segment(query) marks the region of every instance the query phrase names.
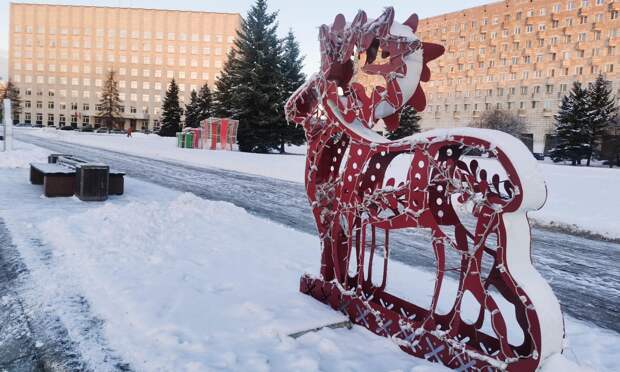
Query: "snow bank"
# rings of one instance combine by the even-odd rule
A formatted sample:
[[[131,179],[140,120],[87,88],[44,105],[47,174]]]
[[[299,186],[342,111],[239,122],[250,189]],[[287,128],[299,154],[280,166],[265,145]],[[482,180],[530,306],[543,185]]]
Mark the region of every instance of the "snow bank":
[[[326,370],[379,370],[388,365],[394,368],[410,368],[417,365],[428,365],[427,370],[444,370],[423,361],[412,360],[388,340],[379,338],[363,330],[327,330],[292,340],[287,334],[342,320],[342,315],[298,292],[299,275],[319,265],[318,242],[316,238],[255,217],[227,203],[206,201],[187,193],[165,202],[131,202],[125,205],[109,204],[67,217],[53,218],[39,226],[46,243],[53,247],[56,280],[75,282],[84,292],[93,312],[105,321],[105,336],[116,351],[137,370],[292,370],[303,371]]]
[[[382,370],[388,369],[445,370],[441,367],[409,357],[388,340],[375,336],[358,326],[351,330],[326,330],[304,336],[296,341],[286,336],[290,333],[341,320],[341,315],[298,291],[299,275],[304,272],[315,272],[319,263],[319,243],[316,238],[258,218],[228,203],[207,201],[190,194],[183,194],[162,202],[132,202],[126,205],[110,204],[66,217],[53,218],[39,226],[46,243],[53,247],[56,271],[63,274],[61,280],[75,280],[86,296],[94,312],[105,321],[106,338],[123,357],[139,370],[297,370],[301,371]],[[411,287],[409,279],[415,277],[418,283],[427,282],[432,289],[433,274],[392,261],[391,275],[394,290],[421,300],[427,293]],[[604,349],[577,339],[573,353],[583,363],[592,363],[598,368],[607,367],[608,358],[604,355],[615,349],[620,352],[620,345],[609,342]],[[574,328],[579,336],[599,339],[604,331],[595,328],[583,335],[583,325],[567,319],[570,341]],[[572,365],[572,370],[580,370],[576,364],[560,356],[554,356],[547,371],[555,371],[557,365]],[[610,334],[611,340],[620,341],[618,335]]]
[[[0,168],[27,168],[31,162],[47,162],[47,157],[50,153],[50,151],[28,144],[17,141],[13,141],[13,151],[1,152],[0,150]]]
[[[620,239],[620,192],[605,192],[606,189],[613,190],[620,190],[620,171],[616,169],[578,167],[544,164],[540,164],[547,185],[548,195],[547,201],[542,210],[530,213],[534,221],[542,225],[559,227],[565,229],[579,231],[586,231],[615,239]]]

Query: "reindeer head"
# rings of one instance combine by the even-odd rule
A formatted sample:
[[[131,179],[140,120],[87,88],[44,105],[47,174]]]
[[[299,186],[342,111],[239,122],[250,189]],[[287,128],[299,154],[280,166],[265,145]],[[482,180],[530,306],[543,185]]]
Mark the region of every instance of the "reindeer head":
[[[394,8],[388,7],[380,17],[369,21],[365,12],[360,11],[351,23],[347,24],[344,15],[338,14],[331,26],[324,25],[320,27],[321,61],[321,74],[328,82],[333,82],[338,88],[338,95],[353,97],[347,101],[362,113],[358,117],[366,126],[371,127],[382,118],[390,131],[396,129],[400,112],[405,105],[410,105],[418,112],[423,111],[426,105],[426,99],[419,82],[428,82],[431,76],[427,63],[443,54],[444,48],[440,45],[421,42],[415,35],[418,25],[418,16],[414,13],[403,23],[394,21]],[[353,108],[344,106],[345,111]]]

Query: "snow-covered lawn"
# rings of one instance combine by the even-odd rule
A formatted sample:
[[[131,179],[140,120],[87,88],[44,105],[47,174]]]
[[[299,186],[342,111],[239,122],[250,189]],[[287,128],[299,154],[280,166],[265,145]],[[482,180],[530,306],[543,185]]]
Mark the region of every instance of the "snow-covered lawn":
[[[33,279],[27,294],[30,305],[54,309],[68,329],[72,339],[79,342],[81,352],[97,370],[112,369],[105,350],[111,350],[138,371],[174,370],[181,371],[237,370],[242,371],[438,371],[447,369],[409,356],[401,351],[391,342],[356,326],[352,329],[324,330],[295,339],[286,336],[293,332],[343,320],[340,314],[298,291],[300,275],[304,272],[315,273],[319,267],[319,243],[318,238],[251,215],[244,210],[227,203],[209,201],[128,178],[126,194],[103,203],[83,203],[74,198],[42,198],[40,186],[29,185],[27,168],[14,169],[0,166],[0,218],[4,219]],[[555,371],[559,367],[578,372],[588,366],[600,371],[613,371],[617,365],[616,356],[620,354],[620,335],[566,317],[567,339],[566,358],[558,358],[545,371]],[[390,279],[395,291],[423,301],[427,293],[420,289],[424,283],[432,285],[432,274],[391,261]],[[18,143],[25,160],[35,160],[47,154],[35,147]],[[101,324],[100,336],[93,336],[93,324]],[[83,297],[90,307],[85,315]]]
[[[620,193],[612,191],[620,189],[620,169],[574,167],[539,162],[548,187],[548,199],[542,210],[530,214],[535,223],[542,225],[555,226],[571,230],[590,232],[615,239],[620,239]],[[273,154],[269,155],[222,151],[180,149],[175,147],[176,139],[136,133],[132,139],[121,135],[111,135],[60,131],[52,129],[30,129],[22,131],[29,134],[131,154],[186,163],[198,166],[215,167],[271,177],[297,182],[303,182],[305,162],[304,147],[288,148],[293,155],[284,156]],[[409,164],[404,158],[398,162],[396,172],[404,175]]]

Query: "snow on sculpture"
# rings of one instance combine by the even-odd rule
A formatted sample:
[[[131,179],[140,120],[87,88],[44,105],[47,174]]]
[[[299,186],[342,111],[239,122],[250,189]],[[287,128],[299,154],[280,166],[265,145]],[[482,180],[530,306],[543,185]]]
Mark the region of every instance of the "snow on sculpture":
[[[305,182],[309,200],[317,225],[322,247],[320,278],[305,274],[301,279],[300,290],[344,313],[355,323],[392,340],[408,353],[462,371],[533,371],[550,355],[562,352],[563,322],[558,302],[549,286],[532,265],[530,257],[530,230],[526,212],[541,208],[546,198],[546,187],[533,158],[521,141],[501,132],[471,128],[429,131],[396,141],[389,141],[372,130],[381,123],[390,131],[398,127],[400,111],[406,104],[421,112],[427,103],[420,82],[428,82],[431,75],[426,63],[443,55],[444,49],[441,45],[422,42],[415,36],[419,20],[415,14],[402,24],[394,21],[394,8],[387,8],[379,18],[370,21],[362,10],[350,24],[339,14],[331,26],[320,27],[321,70],[291,96],[286,105],[287,118],[305,129],[308,145]],[[430,304],[413,303],[388,292],[388,258],[390,254],[390,238],[401,232],[418,229],[429,233],[436,266],[436,276]],[[409,169],[400,182],[385,173],[399,155],[408,157]],[[446,307],[444,300],[449,287],[446,276],[458,279],[458,287]],[[416,278],[411,278],[411,287],[416,288]]]

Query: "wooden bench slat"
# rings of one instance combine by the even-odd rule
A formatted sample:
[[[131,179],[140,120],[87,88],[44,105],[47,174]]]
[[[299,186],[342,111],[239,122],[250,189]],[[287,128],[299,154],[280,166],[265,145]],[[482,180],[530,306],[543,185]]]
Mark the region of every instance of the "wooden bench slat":
[[[61,165],[56,164],[42,163],[31,163],[30,165],[37,170],[45,174],[75,174],[75,170]]]

